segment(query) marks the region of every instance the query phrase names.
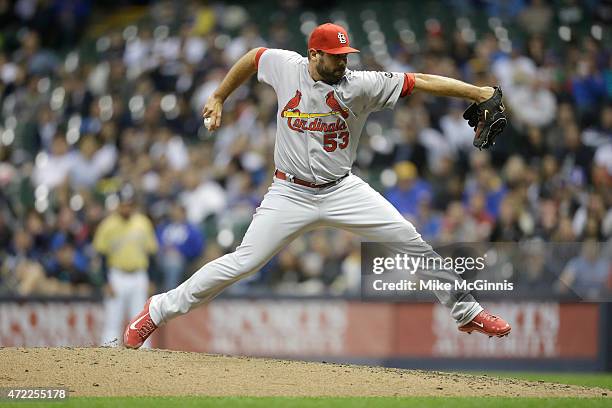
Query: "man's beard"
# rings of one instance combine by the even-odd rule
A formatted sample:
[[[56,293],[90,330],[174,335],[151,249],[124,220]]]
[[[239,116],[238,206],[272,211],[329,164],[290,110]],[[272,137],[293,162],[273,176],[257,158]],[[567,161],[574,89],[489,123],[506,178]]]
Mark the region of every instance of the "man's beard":
[[[318,64],[316,68],[319,75],[325,83],[332,84],[336,84],[341,80],[345,73],[345,69],[339,69],[335,71],[333,70],[327,70],[322,64]]]

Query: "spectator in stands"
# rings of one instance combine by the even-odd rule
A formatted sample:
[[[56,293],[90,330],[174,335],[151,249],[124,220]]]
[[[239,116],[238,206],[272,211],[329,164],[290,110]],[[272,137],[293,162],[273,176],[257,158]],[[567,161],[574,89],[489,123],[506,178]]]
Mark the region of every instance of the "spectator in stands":
[[[595,238],[590,238],[584,241],[580,255],[569,262],[563,271],[560,278],[560,283],[557,289],[562,293],[568,293],[568,290],[581,299],[596,300],[606,289],[610,273],[610,262],[609,255],[602,254],[600,244]]]
[[[42,215],[33,210],[28,212],[25,222],[25,228],[28,234],[32,237],[33,243],[33,248],[34,252],[42,256],[49,248],[49,227]]]
[[[36,186],[43,186],[50,190],[65,182],[71,170],[78,160],[76,154],[71,151],[65,136],[62,132],[58,132],[54,137],[51,148],[51,153],[47,156],[40,157],[36,162],[33,176],[34,182]]]
[[[52,253],[58,250],[67,243],[74,243],[76,246],[83,243],[78,241],[83,238],[82,231],[82,223],[77,219],[73,210],[66,206],[62,206],[58,211],[57,219],[52,233],[49,238],[49,247]]]
[[[538,34],[545,34],[550,31],[550,26],[553,20],[554,13],[551,7],[542,0],[532,0],[530,5],[524,8],[518,15],[518,20],[523,30],[531,35]]]
[[[64,114],[69,117],[75,114],[85,117],[91,112],[91,107],[94,97],[92,91],[88,88],[84,78],[77,73],[77,75],[69,75],[64,80],[63,84],[65,92],[64,110]],[[88,130],[84,125],[80,130],[81,132],[86,133]]]
[[[598,148],[603,146],[612,144],[612,102],[608,102],[601,110],[599,123],[590,125],[582,132],[581,137],[582,143],[586,146],[594,148]]]
[[[596,63],[591,55],[583,54],[577,62],[576,70],[571,79],[571,89],[578,111],[583,118],[585,123],[592,122],[595,118],[596,107],[602,101],[605,96],[606,89],[603,77],[597,69]]]
[[[552,123],[556,115],[557,103],[554,95],[545,85],[541,77],[542,73],[537,72],[534,77],[525,80],[524,84],[520,86],[515,86],[510,92],[504,93],[507,104],[513,111],[513,118],[512,125],[520,129],[524,129],[529,126],[541,128],[546,126]]]
[[[417,214],[417,208],[420,201],[424,199],[426,200],[431,198],[431,187],[427,182],[418,177],[418,173],[416,167],[411,161],[398,162],[394,167],[394,169],[397,179],[397,185],[385,191],[385,198],[393,204],[404,217],[413,219]]]
[[[36,130],[37,134],[36,138],[43,151],[50,152],[54,136],[56,135],[58,129],[59,117],[52,111],[50,107],[43,107],[38,114],[37,123],[37,128]]]
[[[183,178],[184,189],[180,196],[180,201],[185,208],[187,213],[187,218],[190,223],[198,225],[206,219],[209,215],[219,213],[226,208],[227,199],[226,193],[217,182],[208,178],[204,179],[200,176],[199,170],[195,168],[190,168],[185,171]]]
[[[471,196],[477,192],[485,193],[486,211],[494,217],[497,218],[500,212],[500,204],[506,195],[508,190],[501,178],[493,168],[487,164],[483,164],[482,166],[478,165],[478,169],[474,179],[470,183],[466,184],[464,194],[464,202],[469,202]]]
[[[394,119],[394,128],[389,136],[397,140],[391,159],[395,162],[399,162],[408,161],[414,163],[417,168],[422,172],[426,171],[428,164],[427,151],[423,144],[419,141],[417,129],[413,125],[410,119],[410,115],[406,115],[406,111],[400,108],[395,112]]]
[[[21,38],[21,48],[16,52],[15,59],[19,64],[26,64],[29,73],[42,76],[53,72],[59,63],[59,57],[49,50],[41,49],[40,44],[40,37],[38,33],[34,31],[26,31]]]
[[[541,128],[533,126],[529,126],[526,131],[526,140],[522,143],[518,150],[520,151],[521,156],[525,158],[530,163],[538,163],[547,152],[543,132]]]
[[[559,223],[557,205],[552,199],[542,199],[539,203],[536,219],[537,223],[535,227],[534,235],[544,240],[549,241],[551,240]]]
[[[585,239],[590,238],[599,239],[603,238],[600,226],[601,226],[604,219],[609,216],[611,208],[606,208],[603,198],[600,194],[595,193],[591,193],[587,198],[585,203],[576,210],[572,223],[575,236]],[[588,226],[590,222],[592,225]]]
[[[443,243],[448,244],[456,242],[476,242],[478,238],[477,224],[468,211],[467,213],[461,201],[455,201],[450,203],[442,222],[442,226],[440,234],[440,242]]]
[[[442,218],[437,211],[434,211],[432,207],[432,198],[428,196],[424,196],[419,199],[419,202],[416,216],[413,221],[424,240],[435,242],[438,240],[442,227]]]
[[[546,142],[547,152],[558,148],[559,142],[559,135],[564,134],[564,129],[577,123],[577,118],[575,113],[573,104],[565,100],[558,105],[557,114],[554,123],[545,130],[546,134]]]
[[[556,227],[555,231],[552,236],[552,242],[572,242],[576,241],[576,236],[574,233],[572,226],[572,221],[569,217],[565,216],[560,218],[557,226]]]
[[[93,188],[101,176],[102,172],[101,166],[96,159],[96,154],[98,151],[98,145],[95,136],[91,134],[86,134],[81,139],[79,143],[79,149],[77,153],[73,164],[69,171],[69,175],[71,187],[76,190]]]
[[[526,291],[535,297],[548,293],[552,287],[558,283],[559,276],[555,264],[547,251],[547,247],[545,243],[542,239],[532,239],[525,242],[520,245],[520,257],[516,268],[519,274],[517,280],[520,290]]]
[[[435,209],[440,211],[444,211],[450,202],[463,199],[464,193],[464,181],[462,177],[457,174],[458,165],[453,161],[451,157],[444,157],[431,175],[429,179],[432,186],[433,195],[433,199],[432,203]]]
[[[470,197],[468,214],[472,217],[476,224],[476,241],[486,241],[491,234],[495,221],[492,215],[488,213],[485,206],[486,202],[486,196],[481,192],[477,192]]]
[[[205,244],[204,237],[197,227],[187,221],[185,208],[176,202],[170,209],[169,220],[158,225],[156,229],[156,235],[159,243],[158,264],[163,274],[163,290],[166,291],[176,287],[183,281],[187,266],[201,255]]]
[[[339,270],[339,265],[334,265],[336,260],[332,253],[332,248],[325,231],[316,231],[309,237],[307,250],[302,252],[298,259],[299,265],[301,272],[298,283],[296,286],[297,292],[301,294],[312,295],[322,294],[325,290],[326,283],[329,284],[335,277],[335,271]]]
[[[9,269],[19,264],[20,262],[29,260],[38,262],[41,259],[42,255],[34,245],[33,236],[23,229],[17,229],[14,234],[12,243],[8,250],[9,255],[5,260],[10,264]]]
[[[507,196],[501,201],[499,215],[491,234],[491,241],[496,242],[515,242],[519,241],[522,235],[522,232],[518,222],[518,211],[515,200],[511,196]]]
[[[474,131],[467,123],[462,116],[465,107],[455,101],[450,104],[449,113],[443,116],[440,121],[440,126],[447,142],[451,144],[455,152],[468,155],[472,152],[473,148]]]
[[[502,87],[505,96],[513,94],[516,89],[527,84],[529,81],[537,76],[537,68],[534,62],[526,55],[524,55],[518,47],[513,47],[512,51],[509,57],[503,56],[497,59],[492,66],[492,71]]]
[[[543,157],[539,170],[539,190],[541,195],[549,197],[556,196],[558,195],[560,189],[565,183],[561,174],[559,174],[559,164],[555,157],[549,154],[548,154]]]
[[[588,176],[594,153],[592,149],[584,145],[580,139],[579,129],[576,123],[568,126],[564,129],[563,144],[557,148],[556,155],[561,165],[561,170],[567,181],[574,184],[584,185],[587,181]]]
[[[244,216],[249,219],[246,222],[250,221],[251,216],[245,214],[252,214],[260,202],[260,198],[255,195],[252,189],[252,182],[251,175],[245,171],[237,171],[234,174],[227,178],[226,186],[227,194],[227,205],[233,215],[239,217]]]
[[[156,131],[155,141],[151,146],[150,154],[153,159],[157,160],[164,156],[168,163],[171,169],[177,171],[185,169],[189,162],[188,153],[182,138],[176,135],[173,135],[169,128],[163,127]]]
[[[66,241],[54,252],[54,256],[45,262],[45,268],[47,272],[47,276],[69,284],[73,286],[76,292],[83,294],[89,294],[91,291],[90,263],[86,256],[79,250],[75,246],[72,242]]]
[[[103,124],[101,129],[100,136],[101,146],[94,155],[94,160],[98,165],[97,167],[100,173],[100,177],[106,176],[113,171],[117,163],[118,157],[117,141],[118,131],[118,125],[113,121],[108,121]]]
[[[434,172],[438,171],[438,166],[440,162],[453,155],[453,146],[446,140],[441,132],[432,126],[429,118],[429,114],[424,110],[423,116],[419,119],[420,123],[415,123],[420,129],[418,137],[421,144],[427,148],[427,158],[430,172]]]
[[[37,252],[33,242],[32,236],[24,229],[17,229],[14,234],[12,242],[5,257],[0,265],[0,281],[5,289],[16,294],[25,296],[35,294],[44,293],[46,279],[45,272],[40,262],[42,257],[42,253]]]

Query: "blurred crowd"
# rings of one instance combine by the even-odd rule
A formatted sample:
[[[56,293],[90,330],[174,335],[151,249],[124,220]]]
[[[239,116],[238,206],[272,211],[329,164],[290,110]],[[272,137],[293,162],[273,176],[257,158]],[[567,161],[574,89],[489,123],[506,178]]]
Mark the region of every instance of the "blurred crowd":
[[[276,8],[282,16],[258,25],[243,7],[194,2],[153,2],[136,16],[115,18],[101,34],[83,36],[92,9],[89,1],[0,1],[0,196],[0,294],[89,295],[103,285],[100,261],[92,247],[92,238],[100,221],[118,206],[120,189],[127,184],[134,186],[140,211],[152,220],[160,247],[152,278],[160,291],[185,279],[204,263],[232,250],[239,242],[272,178],[277,103],[273,89],[253,79],[230,97],[224,108],[223,127],[211,135],[202,126],[200,110],[232,64],[253,47],[290,48],[292,44],[304,44],[317,14],[294,8],[299,2]],[[473,149],[473,131],[461,117],[468,101],[431,97],[418,92],[400,102],[395,110],[372,114],[365,127],[354,171],[377,189],[432,243],[499,241],[522,242],[606,242],[612,237],[612,53],[605,39],[606,22],[582,24],[586,15],[595,15],[601,2],[566,2],[556,8],[541,0],[508,2],[516,7],[496,14],[482,33],[460,17],[454,26],[443,25],[433,17],[424,21],[422,38],[399,23],[391,34],[381,32],[374,12],[360,10],[332,14],[341,25],[355,20],[348,33],[363,30],[369,43],[356,45],[363,53],[349,57],[350,68],[440,74],[480,85],[502,85],[510,124],[491,152]],[[324,229],[295,240],[257,274],[229,289],[237,293],[322,294],[359,293],[360,241],[346,232]],[[610,251],[588,252],[588,260],[561,267],[569,277],[600,289],[611,282]],[[528,269],[515,268],[507,279],[528,284],[534,278]],[[302,25],[294,29],[283,21],[282,12],[300,14]]]

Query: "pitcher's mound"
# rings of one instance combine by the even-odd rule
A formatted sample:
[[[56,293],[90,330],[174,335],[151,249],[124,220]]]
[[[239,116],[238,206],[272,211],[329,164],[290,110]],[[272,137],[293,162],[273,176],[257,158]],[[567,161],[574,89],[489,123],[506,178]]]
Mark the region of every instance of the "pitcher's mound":
[[[180,396],[195,395],[218,396],[473,396],[599,397],[607,390],[574,386],[458,374],[333,364],[224,356],[160,350],[132,350],[117,348],[0,348],[0,387],[64,387],[69,389],[72,396]]]

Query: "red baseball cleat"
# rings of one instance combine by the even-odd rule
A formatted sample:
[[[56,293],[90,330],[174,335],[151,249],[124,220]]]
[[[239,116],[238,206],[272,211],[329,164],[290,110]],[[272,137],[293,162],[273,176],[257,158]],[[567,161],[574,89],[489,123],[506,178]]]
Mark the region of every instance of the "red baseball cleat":
[[[472,331],[477,331],[485,334],[491,337],[495,336],[500,337],[507,336],[511,330],[511,326],[506,321],[499,317],[488,313],[487,311],[483,310],[473,319],[468,323],[459,327],[459,331],[466,332],[470,335]]]
[[[157,327],[152,320],[149,313],[149,305],[151,301],[150,297],[145,304],[142,311],[129,323],[125,330],[123,340],[125,347],[133,349],[139,349],[146,340],[157,328]]]

